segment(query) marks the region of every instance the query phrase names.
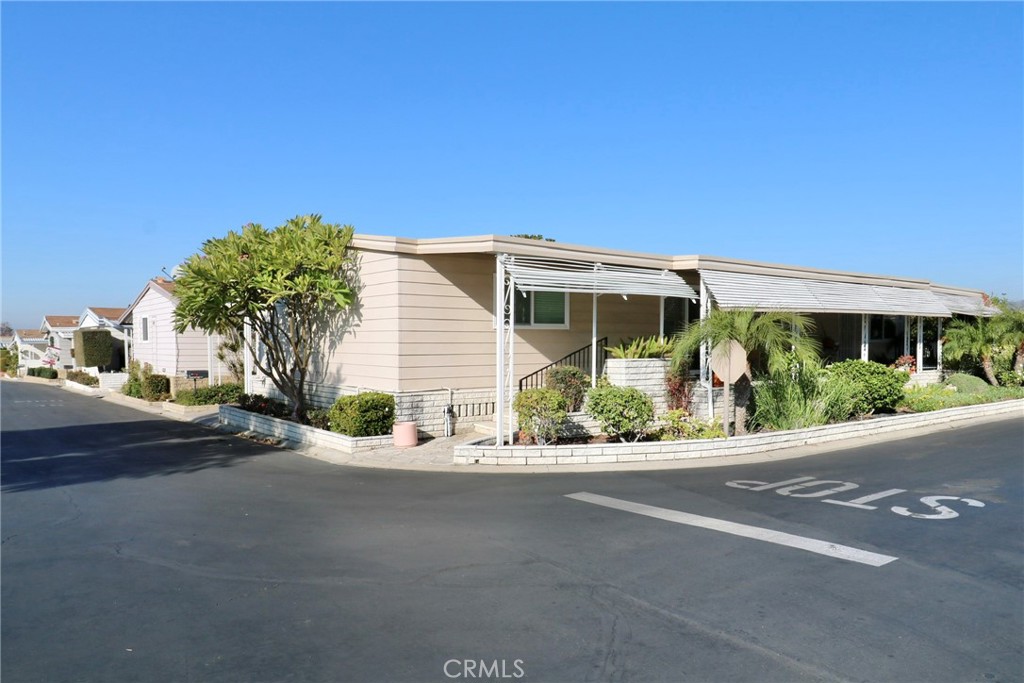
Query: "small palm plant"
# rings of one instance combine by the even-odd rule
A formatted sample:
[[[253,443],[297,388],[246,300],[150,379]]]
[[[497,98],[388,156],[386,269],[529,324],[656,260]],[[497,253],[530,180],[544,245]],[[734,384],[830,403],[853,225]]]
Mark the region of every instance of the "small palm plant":
[[[942,349],[943,357],[956,361],[965,358],[975,358],[980,362],[985,379],[993,386],[998,386],[993,364],[993,356],[1006,341],[1006,332],[998,321],[985,317],[979,317],[973,320],[959,319],[952,321],[946,329]]]
[[[803,314],[783,311],[758,312],[751,309],[739,309],[731,310],[715,309],[710,311],[707,317],[686,327],[676,336],[672,357],[672,369],[677,370],[685,366],[692,355],[704,342],[713,348],[722,342],[737,341],[748,354],[747,375],[750,375],[749,354],[759,351],[766,356],[769,372],[787,368],[794,356],[798,362],[817,360],[820,350],[820,343],[810,335],[815,331],[815,325],[813,319]]]

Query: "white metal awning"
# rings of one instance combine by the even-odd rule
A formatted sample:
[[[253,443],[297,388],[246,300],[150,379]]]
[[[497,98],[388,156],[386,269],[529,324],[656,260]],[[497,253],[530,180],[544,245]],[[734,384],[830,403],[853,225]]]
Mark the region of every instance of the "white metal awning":
[[[958,295],[936,292],[936,296],[947,306],[952,313],[969,315],[974,316],[992,316],[997,315],[1001,312],[998,308],[986,304],[982,296]]]
[[[545,291],[602,294],[669,296],[695,299],[698,295],[680,276],[670,271],[578,261],[536,257],[502,256],[506,271],[514,281],[516,288],[522,291]]]
[[[749,308],[757,310],[780,310],[810,313],[858,313],[940,317],[949,317],[952,313],[949,307],[931,290],[878,285],[707,270],[699,270],[700,276],[720,308],[730,309]]]

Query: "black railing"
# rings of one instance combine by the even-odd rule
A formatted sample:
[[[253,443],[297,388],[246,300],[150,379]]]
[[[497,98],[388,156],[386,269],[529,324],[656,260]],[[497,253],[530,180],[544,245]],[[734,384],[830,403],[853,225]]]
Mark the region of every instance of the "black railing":
[[[574,366],[589,374],[591,370],[591,357],[592,345],[587,345],[519,380],[519,391],[531,388],[544,387],[549,369],[560,366]],[[597,372],[598,376],[602,375],[608,353],[606,347],[609,338],[605,337],[597,341]]]

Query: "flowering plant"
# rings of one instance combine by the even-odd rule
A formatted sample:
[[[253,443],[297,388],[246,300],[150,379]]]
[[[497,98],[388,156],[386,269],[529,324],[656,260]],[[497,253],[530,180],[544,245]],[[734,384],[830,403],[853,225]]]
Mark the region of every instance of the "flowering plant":
[[[891,367],[900,370],[912,373],[916,372],[916,357],[912,355],[901,355]]]

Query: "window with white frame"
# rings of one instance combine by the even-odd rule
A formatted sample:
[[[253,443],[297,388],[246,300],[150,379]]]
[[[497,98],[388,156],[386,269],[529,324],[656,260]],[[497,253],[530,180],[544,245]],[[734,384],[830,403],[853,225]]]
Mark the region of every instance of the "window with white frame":
[[[149,341],[149,317],[141,317],[141,341]]]
[[[526,327],[556,329],[569,329],[569,297],[567,292],[523,292],[516,289],[515,294],[515,327]]]

